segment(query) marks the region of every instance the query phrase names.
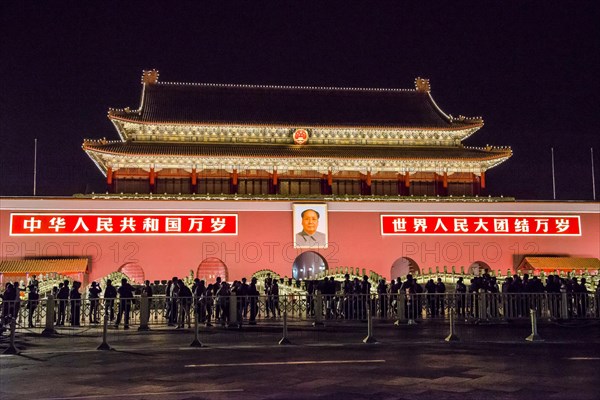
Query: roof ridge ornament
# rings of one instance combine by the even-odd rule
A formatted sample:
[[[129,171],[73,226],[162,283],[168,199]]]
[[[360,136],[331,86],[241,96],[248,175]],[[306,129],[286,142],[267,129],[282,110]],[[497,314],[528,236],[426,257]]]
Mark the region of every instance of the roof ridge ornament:
[[[159,71],[155,69],[151,69],[153,70],[143,70],[142,79],[141,78],[141,83],[145,85],[145,84],[150,85],[157,84],[158,82],[159,75]]]
[[[431,90],[429,79],[428,79],[417,77],[415,80],[415,87],[418,92],[430,92]]]

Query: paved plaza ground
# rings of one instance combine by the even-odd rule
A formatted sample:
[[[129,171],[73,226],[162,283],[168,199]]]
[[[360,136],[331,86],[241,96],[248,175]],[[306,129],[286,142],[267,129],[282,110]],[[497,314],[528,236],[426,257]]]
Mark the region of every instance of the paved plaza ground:
[[[525,342],[529,329],[526,323],[476,326],[457,325],[460,342],[448,343],[443,340],[448,333],[446,324],[424,323],[414,326],[395,326],[391,324],[375,324],[373,335],[380,343],[364,344],[366,324],[327,324],[323,327],[312,327],[306,324],[290,324],[288,336],[292,344],[285,347],[277,343],[282,336],[281,324],[273,323],[245,329],[202,328],[199,337],[204,347],[189,347],[194,337],[193,329],[176,330],[164,327],[154,327],[150,332],[108,330],[107,342],[113,349],[109,351],[95,350],[102,341],[100,328],[90,329],[62,328],[55,337],[43,337],[36,331],[19,332],[16,342],[20,355],[0,355],[0,396],[3,400],[18,399],[384,399],[600,399],[600,324],[594,321],[583,324],[541,324],[539,332],[544,342]],[[0,352],[9,345],[3,337]]]

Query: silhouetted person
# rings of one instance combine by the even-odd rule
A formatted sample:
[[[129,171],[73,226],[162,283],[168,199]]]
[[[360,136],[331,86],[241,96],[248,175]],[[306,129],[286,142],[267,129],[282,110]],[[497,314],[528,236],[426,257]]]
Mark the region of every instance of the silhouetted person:
[[[62,326],[65,324],[66,312],[69,296],[69,281],[65,280],[62,284],[59,284],[59,290],[57,294],[57,297],[59,305],[58,318],[57,325]]]
[[[257,281],[256,277],[253,277],[249,286],[248,293],[249,302],[250,308],[250,314],[249,325],[256,325],[256,318],[258,311],[258,298],[260,293],[256,287]]]
[[[218,276],[213,284],[213,298],[217,299],[216,298],[217,296],[217,292],[220,290],[222,280],[220,276]],[[218,301],[214,302],[215,321],[219,320],[221,316],[221,310],[220,305]]]
[[[436,301],[437,303],[436,308],[439,314],[443,316],[445,312],[445,298],[446,288],[444,283],[443,283],[441,278],[437,278],[436,289]]]
[[[28,325],[30,328],[34,327],[33,318],[35,311],[37,308],[39,303],[39,299],[38,286],[36,285],[30,285],[29,289],[30,289],[28,296],[27,308],[28,310]]]
[[[377,291],[378,295],[379,305],[380,318],[386,318],[388,311],[388,306],[389,302],[388,295],[388,287],[386,283],[385,279],[380,279],[377,286]]]
[[[168,282],[166,297],[167,301],[166,306],[167,306],[167,310],[168,326],[175,326],[177,322],[178,318],[177,297],[179,288],[177,284],[178,278],[173,276],[172,280]]]
[[[188,328],[192,327],[191,326],[190,317],[190,310],[192,302],[192,294],[191,290],[187,287],[181,279],[178,279],[177,283],[178,287],[179,315],[177,329],[184,328],[187,320]]]
[[[119,309],[116,322],[115,323],[115,328],[119,328],[118,327],[121,321],[124,317],[124,329],[129,329],[129,322],[131,305],[133,298],[134,293],[134,289],[128,282],[126,278],[121,279],[121,285],[117,291],[119,295]]]
[[[74,281],[73,286],[70,292],[69,296],[71,303],[70,302],[71,312],[71,326],[80,326],[81,312],[81,294],[79,290],[82,282]]]
[[[152,298],[153,294],[153,290],[149,280],[146,280],[143,287],[142,286],[141,293],[144,294],[144,293],[146,294],[148,298]]]
[[[220,287],[217,292],[216,299],[219,306],[220,312],[220,322],[223,327],[229,324],[230,308],[229,310],[230,304],[230,300],[231,292],[229,284],[226,282],[222,282]]]
[[[90,309],[89,319],[90,323],[99,323],[99,296],[102,290],[98,284],[94,281],[89,289]]]
[[[111,322],[114,320],[114,302],[117,295],[117,289],[112,285],[112,281],[109,279],[106,283],[105,294],[104,292],[105,306],[105,314]]]
[[[205,320],[206,327],[212,326],[211,321],[212,316],[213,312],[214,298],[214,289],[213,284],[209,284],[206,289],[201,299],[201,307],[205,312],[205,314],[201,320]]]
[[[15,317],[15,300],[16,292],[14,286],[10,281],[5,284],[5,290],[0,297],[2,298],[2,325],[8,325],[11,318]]]
[[[427,296],[426,295],[430,315],[434,318],[437,316],[438,304],[436,297],[436,289],[437,287],[433,279],[429,279],[425,285],[425,289]]]
[[[205,290],[206,292],[205,281],[196,278],[195,282],[192,289],[192,294],[194,298],[194,302],[195,306],[194,312],[195,312],[199,322],[204,323],[206,316],[206,308],[204,304],[203,306],[202,300]]]
[[[275,313],[277,313],[277,317],[281,317],[281,313],[279,303],[279,290],[278,283],[276,279],[274,279],[272,284],[271,286],[270,295],[273,315],[275,318]]]

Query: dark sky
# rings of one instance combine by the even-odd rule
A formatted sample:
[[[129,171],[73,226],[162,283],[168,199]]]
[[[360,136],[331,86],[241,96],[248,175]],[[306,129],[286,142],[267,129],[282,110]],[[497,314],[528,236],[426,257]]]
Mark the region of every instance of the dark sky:
[[[404,88],[412,88],[415,76],[430,78],[434,100],[448,114],[484,117],[485,126],[465,143],[469,145],[511,145],[515,156],[486,175],[490,193],[525,199],[552,199],[551,146],[555,153],[557,198],[561,200],[592,200],[591,146],[594,150],[596,183],[600,186],[600,147],[598,119],[600,16],[598,1],[522,1],[430,2],[358,2],[328,3],[328,7],[298,2],[254,2],[225,6],[207,6],[202,2],[127,2],[5,1],[0,2],[0,134],[0,195],[32,195],[34,138],[38,139],[38,196],[67,195],[80,192],[105,191],[103,176],[81,149],[83,138],[119,138],[106,116],[108,108],[138,107],[141,90],[140,80],[142,69],[159,69],[161,81]]]

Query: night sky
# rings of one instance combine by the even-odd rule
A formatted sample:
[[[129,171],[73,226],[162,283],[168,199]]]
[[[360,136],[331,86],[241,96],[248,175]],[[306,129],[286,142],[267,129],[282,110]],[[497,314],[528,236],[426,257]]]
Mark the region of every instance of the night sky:
[[[105,190],[104,178],[80,147],[84,138],[118,139],[118,134],[106,116],[108,108],[139,107],[142,69],[159,69],[161,81],[353,87],[413,88],[415,76],[430,78],[433,98],[447,114],[484,117],[485,126],[464,143],[468,145],[511,145],[514,157],[486,174],[489,193],[525,199],[552,200],[551,146],[555,152],[556,190],[558,200],[592,200],[592,176],[590,150],[593,146],[597,193],[600,198],[600,146],[598,122],[600,7],[596,1],[531,2],[523,1],[432,2],[428,7],[418,2],[345,2],[325,7],[299,2],[248,3],[207,8],[203,2],[127,2],[9,1],[1,1],[0,80],[0,195],[32,195],[34,138],[38,139],[38,196],[52,196]]]

